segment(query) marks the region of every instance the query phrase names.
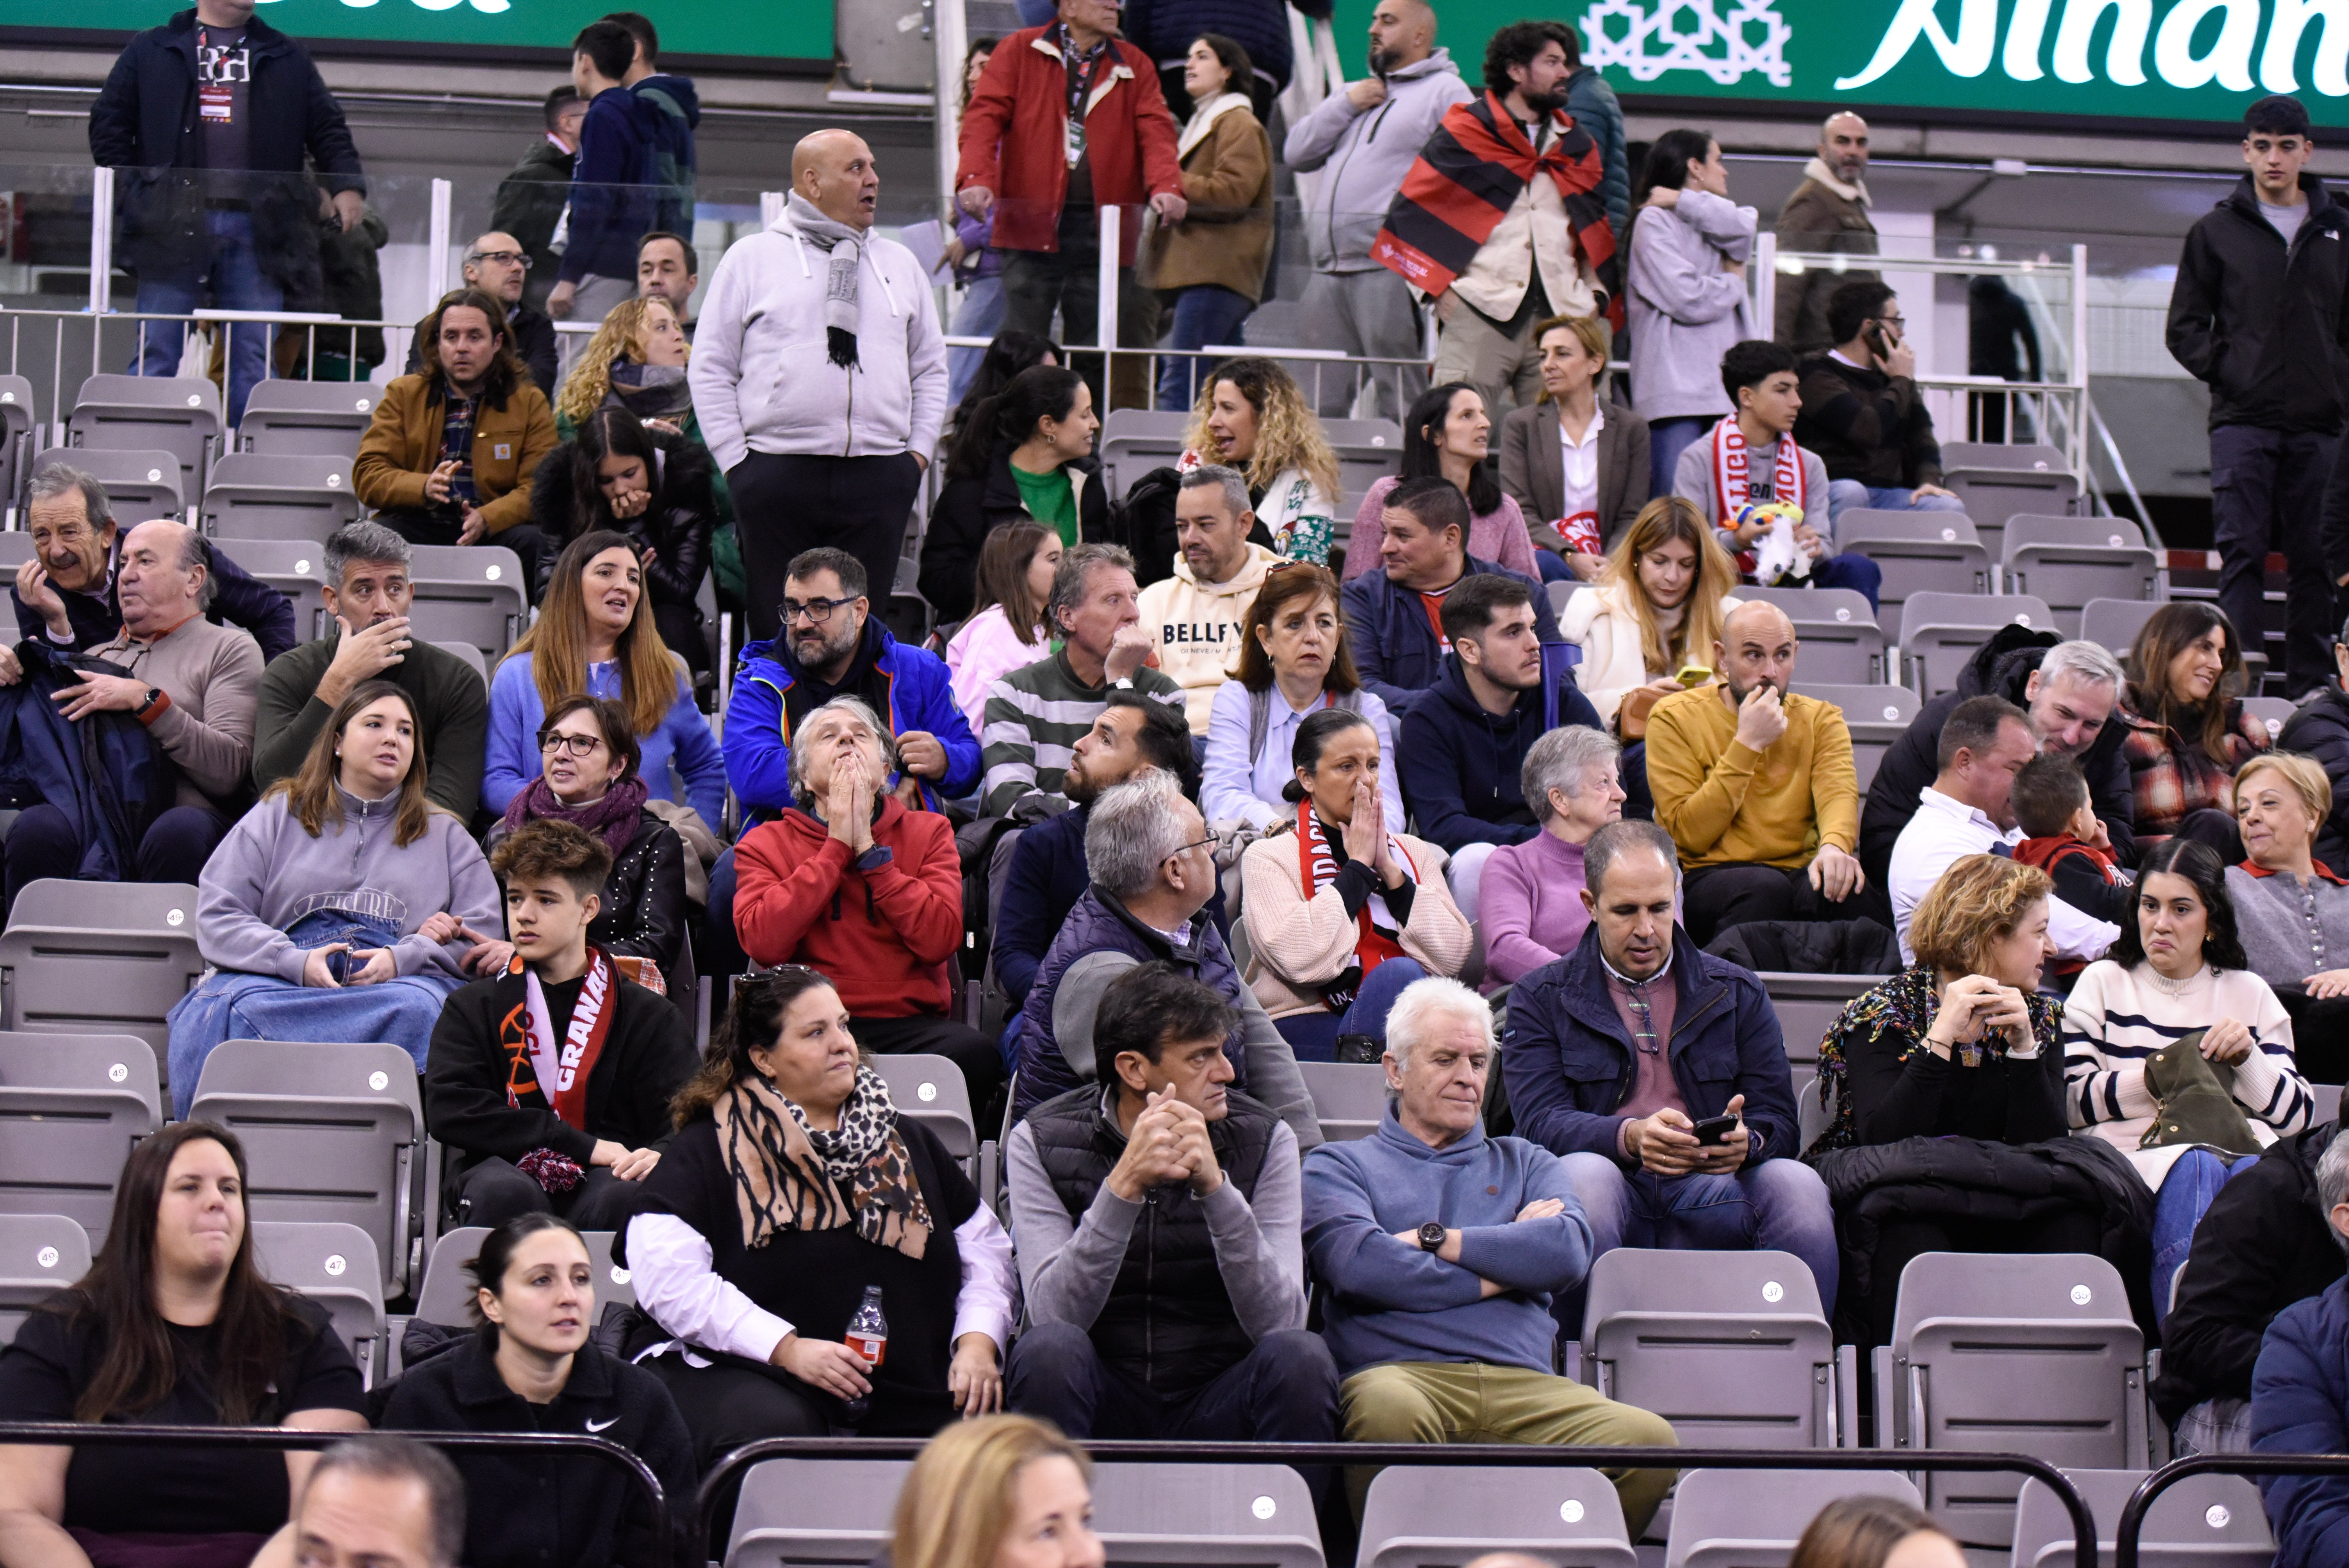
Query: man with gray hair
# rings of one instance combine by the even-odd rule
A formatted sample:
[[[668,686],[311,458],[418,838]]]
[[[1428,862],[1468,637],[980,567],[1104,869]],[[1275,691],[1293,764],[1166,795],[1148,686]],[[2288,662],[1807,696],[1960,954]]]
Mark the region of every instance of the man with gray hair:
[[[2047,634],[2010,626],[2000,631],[1960,672],[1955,690],[1932,698],[1882,758],[1863,805],[1858,859],[1872,886],[1889,887],[1892,849],[1940,770],[1940,731],[1961,702],[1978,694],[2002,696],[2025,712],[2039,751],[2072,757],[2088,783],[2093,809],[2105,831],[2105,844],[2123,866],[2135,863],[2133,778],[2121,748],[2127,727],[2114,719],[2124,675],[2114,655],[2096,644],[2076,640],[2046,645]]]
[[[325,1450],[312,1469],[289,1528],[294,1559],[307,1568],[458,1568],[466,1539],[467,1499],[463,1482],[452,1463],[433,1448],[413,1439],[386,1434],[345,1440]]]
[[[328,583],[321,589],[328,624],[326,634],[271,661],[262,679],[252,774],[257,790],[296,774],[316,738],[349,690],[367,680],[387,679],[406,691],[416,709],[419,744],[429,761],[427,798],[465,820],[479,806],[486,743],[487,703],[483,679],[470,660],[410,634],[410,546],[400,535],[378,522],[362,521],[340,527],[326,540],[323,557]]]
[[[18,569],[13,587],[20,639],[42,639],[60,649],[83,653],[115,637],[123,622],[115,596],[117,524],[107,492],[94,476],[58,462],[43,467],[31,480],[24,527],[31,533],[36,556]],[[214,549],[210,575],[214,596],[207,614],[215,623],[241,626],[254,637],[266,659],[293,647],[297,636],[290,603],[283,593],[253,578]],[[16,668],[14,652],[0,650],[0,670]]]
[[[2349,1450],[2349,1367],[2344,1367],[2343,1346],[2349,1341],[2349,1279],[2336,1278],[2319,1293],[2284,1306],[2266,1327],[2251,1377],[2250,1449],[2260,1454],[2338,1454]],[[2349,1475],[2278,1475],[2262,1482],[2267,1519],[2278,1546],[2276,1563],[2305,1568],[2349,1562]],[[2328,1262],[2337,1267],[2343,1238],[2349,1237],[2349,1145],[2335,1138],[2316,1162],[2315,1200],[2328,1229]],[[2258,1261],[2271,1271],[2281,1260],[2270,1253]],[[2199,1226],[2189,1264],[2201,1254]],[[2251,1168],[2255,1171],[2268,1163],[2272,1149]]]
[[[1077,741],[1091,730],[1111,689],[1133,689],[1154,700],[1181,704],[1184,688],[1151,663],[1158,649],[1142,625],[1133,558],[1123,547],[1083,542],[1067,550],[1057,567],[1046,612],[1050,629],[1062,641],[1060,650],[999,680],[990,687],[981,714],[982,814],[1034,821],[1069,809],[1060,786]]]
[[[1319,1118],[1290,1048],[1244,980],[1214,923],[1203,912],[1218,882],[1210,835],[1198,810],[1165,770],[1152,768],[1101,794],[1092,804],[1084,845],[1092,884],[1076,903],[1039,966],[1011,1039],[1019,1080],[1013,1109],[1017,1117],[1095,1077],[1093,1021],[1112,980],[1140,963],[1164,961],[1214,989],[1239,1016],[1239,1033],[1230,1050],[1237,1087],[1273,1110],[1294,1132],[1302,1150],[1320,1142]]]
[[[1156,641],[1158,667],[1183,686],[1188,721],[1194,736],[1206,736],[1216,691],[1236,672],[1241,636],[1257,591],[1278,557],[1270,548],[1249,540],[1257,524],[1244,475],[1226,465],[1205,465],[1183,474],[1174,507],[1179,552],[1173,563],[1173,575],[1150,583],[1139,593],[1139,627]]]

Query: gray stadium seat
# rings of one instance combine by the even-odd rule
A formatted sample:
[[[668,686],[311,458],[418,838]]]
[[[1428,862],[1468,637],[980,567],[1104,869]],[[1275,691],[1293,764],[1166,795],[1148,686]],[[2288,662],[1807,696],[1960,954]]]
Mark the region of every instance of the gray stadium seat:
[[[481,649],[489,662],[494,663],[521,634],[528,616],[528,591],[518,555],[502,546],[480,544],[469,546],[413,546],[411,552],[411,622],[416,634],[432,641],[464,640]]]
[[[437,643],[433,645],[459,657],[468,663],[481,678],[486,687],[489,677],[489,668],[481,650],[469,642],[456,640]]]
[[[242,538],[292,540],[322,543],[336,528],[357,518],[361,510],[352,485],[350,462],[339,457],[230,453],[215,462],[202,496],[200,514],[205,533]]]
[[[11,575],[26,562],[37,558],[33,537],[27,532],[20,531],[0,531],[0,572]]]
[[[269,455],[316,455],[355,459],[382,390],[370,384],[341,384],[272,378],[257,383],[252,389],[238,436],[242,450]]]
[[[1852,509],[1835,524],[1839,551],[1862,555],[1877,562],[1883,573],[1878,621],[1888,641],[1901,641],[1902,606],[1914,593],[1940,591],[1989,593],[1992,561],[1970,520],[1961,514]]]
[[[414,1295],[413,1318],[451,1328],[471,1325],[474,1286],[467,1268],[490,1232],[483,1226],[460,1226],[442,1232],[433,1243]],[[599,1323],[612,1305],[633,1306],[636,1301],[629,1271],[616,1264],[613,1258],[616,1233],[605,1231],[582,1232],[593,1265],[595,1297],[595,1319]],[[399,1334],[404,1319],[393,1326],[388,1364],[393,1376],[401,1370]]]
[[[1339,1141],[1366,1137],[1374,1131],[1384,1114],[1389,1097],[1384,1067],[1376,1064],[1299,1061],[1297,1065],[1313,1099],[1324,1140]]]
[[[2153,602],[2101,598],[2090,601],[2083,607],[2080,637],[2105,647],[2117,657],[2126,659],[2138,633],[2161,604]]]
[[[1945,471],[1970,469],[2024,470],[2044,473],[2068,473],[2068,461],[2059,448],[2042,443],[2005,443],[1948,441],[1940,444],[1940,459]]]
[[[1864,799],[1885,752],[1913,722],[1923,703],[1915,692],[1905,686],[1890,685],[1848,686],[1812,682],[1807,677],[1806,655],[1798,656],[1795,691],[1837,705],[1843,713],[1852,743],[1858,789]]]
[[[42,1213],[0,1213],[0,1346],[10,1343],[28,1311],[57,1291],[75,1284],[88,1272],[93,1257],[92,1240],[78,1222],[64,1215]]]
[[[327,585],[322,543],[307,540],[217,538],[212,542],[216,552],[226,556],[249,574],[286,594],[294,607],[296,638],[309,640],[323,635],[329,623],[325,612],[322,589]]]
[[[244,1142],[249,1166],[249,1211],[258,1220],[355,1223],[371,1237],[387,1267],[378,1279],[384,1297],[404,1295],[422,1261],[427,1218],[436,1208],[435,1195],[425,1191],[424,1123],[415,1064],[403,1049],[384,1044],[230,1040],[217,1047],[204,1062],[189,1114],[234,1130]]]
[[[1739,586],[1734,596],[1744,600],[1763,600],[1779,606],[1793,622],[1800,645],[1798,663],[1806,691],[1812,682],[1871,686],[1886,680],[1885,636],[1865,595],[1852,589]]]
[[[1827,1130],[1835,1117],[1837,1103],[1831,1090],[1822,1093],[1822,1081],[1811,1069],[1797,1068],[1793,1071],[1798,1117],[1798,1140],[1802,1150],[1807,1150]],[[1857,1390],[1849,1390],[1847,1395],[1854,1403],[1852,1408],[1856,1415]]]
[[[1943,483],[1959,500],[1994,556],[2013,517],[2023,514],[2069,515],[2085,510],[2077,479],[2066,469],[2039,470],[2001,466],[1983,466],[1945,469]]]
[[[89,376],[81,385],[67,423],[67,445],[80,449],[169,450],[178,459],[181,495],[200,494],[210,460],[222,449],[224,427],[220,387],[208,378],[187,377],[156,377],[103,373]]]
[[[2271,739],[2279,738],[2284,726],[2297,710],[2297,705],[2289,699],[2278,697],[2247,696],[2241,700],[2245,713],[2263,722]]]
[[[1599,1255],[1588,1274],[1582,1340],[1582,1375],[1607,1397],[1665,1417],[1683,1444],[1703,1447],[1794,1449],[1839,1447],[1835,1346],[1816,1284],[1804,1261],[1782,1251],[1684,1251],[1617,1247]]]
[[[1191,418],[1190,413],[1123,408],[1112,410],[1103,422],[1098,449],[1102,468],[1102,480],[1111,498],[1120,498],[1137,479],[1155,467],[1173,466],[1184,449],[1183,437]]]
[[[874,1053],[868,1058],[884,1081],[899,1113],[928,1129],[964,1168],[966,1174],[974,1174],[978,1144],[967,1082],[959,1068],[948,1058],[936,1055]]]
[[[76,1221],[95,1242],[101,1242],[109,1225],[119,1171],[135,1144],[161,1126],[162,1113],[156,1058],[145,1041],[132,1035],[0,1034],[0,1214],[59,1214]]]
[[[2162,1491],[2148,1511],[2139,1538],[2139,1563],[2143,1568],[2270,1568],[2276,1552],[2257,1486],[2244,1477],[2209,1473],[2189,1476]],[[2025,1480],[2017,1507],[2011,1568],[2071,1568],[2076,1551],[2071,1515],[2054,1493],[2041,1481]],[[2142,1471],[2066,1468],[2064,1473],[2095,1518],[2100,1556],[2108,1560],[2116,1546],[2118,1521],[2127,1500],[2146,1476]]]
[[[2338,1119],[2344,1086],[2338,1085],[2312,1085],[2310,1090],[2314,1106],[2312,1115],[2312,1126]]]
[[[13,507],[30,471],[26,461],[29,456],[36,416],[33,388],[26,377],[16,375],[0,375],[0,497]]]
[[[2117,517],[2051,517],[2019,514],[2009,521],[2002,549],[2002,586],[2007,593],[2032,594],[2046,602],[2056,615],[2056,629],[2066,637],[2078,635],[2083,607],[2097,598],[2154,600],[2158,582],[2159,557],[2145,545],[2136,523]]]
[[[1788,1061],[1797,1065],[1811,1065],[1817,1061],[1822,1042],[1848,1003],[1840,999],[1781,997],[1774,995],[1770,999],[1781,1028]]]
[[[387,1370],[384,1351],[388,1326],[374,1239],[356,1225],[338,1222],[294,1222],[252,1219],[251,1229],[256,1263],[266,1279],[311,1298],[330,1312],[336,1332],[352,1350],[368,1387]]]
[[[813,1565],[864,1568],[889,1543],[895,1501],[912,1461],[900,1460],[786,1460],[760,1461],[745,1470],[723,1561],[724,1568],[799,1568]]]
[[[1485,1553],[1518,1551],[1561,1568],[1634,1568],[1638,1561],[1613,1484],[1596,1469],[1570,1466],[1539,1468],[1404,1465],[1381,1470],[1369,1485],[1360,1532],[1359,1568],[1459,1568]]]
[[[1106,1463],[1097,1467],[1093,1485],[1094,1523],[1111,1564],[1185,1564],[1195,1568],[1325,1568],[1313,1501],[1301,1475],[1285,1465],[1161,1463]]]
[[[186,500],[175,453],[160,449],[100,449],[51,448],[36,454],[27,468],[27,480],[54,464],[67,465],[93,476],[105,490],[119,527],[125,530],[138,522],[156,518],[184,518]]]
[[[2000,628],[2011,623],[2037,630],[2054,629],[2055,618],[2046,603],[2033,595],[1925,592],[1913,594],[1904,607],[1901,645],[1908,682],[1928,697],[1955,689],[1957,678],[1968,660]]]
[[[1784,1564],[1814,1516],[1829,1502],[1850,1496],[1882,1496],[1921,1506],[1916,1485],[1899,1472],[1697,1469],[1682,1470],[1673,1497],[1671,1521],[1663,1559],[1666,1568],[1756,1568]]]
[[[2115,1267],[2095,1255],[1929,1253],[1911,1260],[1901,1274],[1891,1344],[1874,1351],[1878,1447],[2029,1452],[2062,1468],[2142,1469],[2151,1457],[2143,1343]],[[1953,1535],[1973,1545],[2003,1545],[2013,1538],[2019,1478],[1948,1473],[1927,1476],[1929,1505]]]
[[[37,1034],[130,1034],[144,1039],[154,1052],[159,1080],[168,1088],[169,1011],[202,976],[205,967],[195,939],[196,888],[188,884],[87,882],[42,878],[22,889],[6,931],[0,933],[0,1029]]]
[[[1335,499],[1340,515],[1333,520],[1335,542],[1342,544],[1350,538],[1353,516],[1369,490],[1380,480],[1398,473],[1403,436],[1400,426],[1384,418],[1325,420],[1321,427],[1338,458],[1340,493]]]

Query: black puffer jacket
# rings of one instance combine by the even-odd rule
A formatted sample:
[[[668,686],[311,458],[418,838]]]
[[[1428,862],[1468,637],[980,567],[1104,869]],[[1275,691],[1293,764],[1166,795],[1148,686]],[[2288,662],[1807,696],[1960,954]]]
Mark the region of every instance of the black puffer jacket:
[[[2320,827],[2313,847],[2315,857],[2338,874],[2349,874],[2344,868],[2349,865],[2349,696],[2336,684],[2329,683],[2305,700],[2285,725],[2279,737],[2276,749],[2309,756],[2323,767],[2333,786],[2333,813]]]
[[[941,624],[968,618],[975,603],[978,566],[988,534],[1005,522],[1032,519],[1024,505],[1007,452],[992,459],[981,476],[950,470],[934,506],[922,548],[917,587]],[[1077,499],[1078,538],[1081,542],[1108,542],[1110,536],[1110,507],[1099,461],[1088,456],[1066,465]]]
[[[1894,933],[1870,919],[1816,923],[1756,922],[1740,923],[1719,934],[1704,951],[1751,970],[1834,975],[1886,975],[1897,974],[1902,967]]]
[[[645,577],[654,604],[691,606],[710,564],[712,534],[718,510],[713,489],[714,461],[699,441],[658,431],[647,431],[660,456],[654,497],[642,514],[624,521],[615,520],[601,493],[580,499],[573,472],[576,438],[559,445],[542,461],[532,483],[532,522],[547,534],[552,545],[542,556],[539,588],[541,598],[561,546],[586,532],[602,528],[622,532],[656,555]]]
[[[2252,180],[2248,174],[2188,232],[2168,314],[2167,344],[2177,362],[2210,387],[2209,426],[2241,425],[2288,431],[2333,431],[2342,425],[2344,355],[2349,315],[2342,307],[2349,287],[2349,213],[2314,174],[2302,172],[2299,183],[2307,199],[2306,214],[2290,243],[2261,214]]]

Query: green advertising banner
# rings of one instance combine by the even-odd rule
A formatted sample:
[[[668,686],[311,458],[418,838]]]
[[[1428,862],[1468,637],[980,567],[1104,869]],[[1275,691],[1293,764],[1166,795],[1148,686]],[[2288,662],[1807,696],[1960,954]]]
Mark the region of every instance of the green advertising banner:
[[[1442,38],[1473,85],[1480,77],[1484,42],[1496,27],[1526,15],[1555,15],[1573,24],[1585,40],[1586,56],[1623,95],[1887,106],[1972,113],[2185,121],[2238,120],[2244,107],[2266,93],[2299,94],[2318,124],[2349,123],[2349,0],[1572,0],[1554,12],[1511,0],[1449,0],[1440,5]],[[1342,0],[1338,8],[1340,47],[1350,75],[1359,70],[1369,0]]]
[[[615,9],[615,0],[260,0],[255,15],[291,36],[314,43],[332,41],[380,45],[388,52],[417,45],[436,54],[450,49],[565,49],[582,27]],[[826,0],[691,0],[682,6],[642,8],[656,17],[664,57],[830,60],[833,52],[833,5]],[[170,0],[80,0],[69,8],[22,0],[0,0],[0,29],[55,36],[83,30],[127,33],[156,26],[185,7]]]

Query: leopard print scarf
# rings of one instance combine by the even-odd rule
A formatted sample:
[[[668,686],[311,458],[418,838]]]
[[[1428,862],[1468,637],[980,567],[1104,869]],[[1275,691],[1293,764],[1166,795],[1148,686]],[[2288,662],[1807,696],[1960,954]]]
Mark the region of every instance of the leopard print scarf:
[[[761,1247],[779,1232],[824,1230],[854,1223],[861,1238],[919,1260],[925,1252],[933,1223],[896,1124],[896,1113],[883,1079],[870,1067],[859,1066],[853,1092],[842,1107],[836,1131],[811,1129],[802,1108],[756,1073],[740,1079],[713,1108],[723,1161],[735,1194],[746,1247]]]

